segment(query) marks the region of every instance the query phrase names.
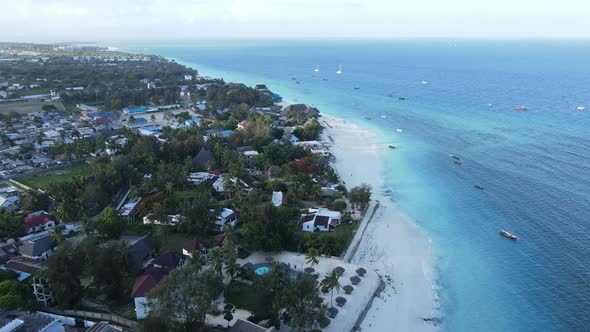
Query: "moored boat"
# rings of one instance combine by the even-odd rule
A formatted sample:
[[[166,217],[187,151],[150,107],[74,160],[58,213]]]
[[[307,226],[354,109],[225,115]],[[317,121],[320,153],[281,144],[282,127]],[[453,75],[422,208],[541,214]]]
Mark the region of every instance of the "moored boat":
[[[391,149],[395,149],[397,148],[393,145],[392,145],[387,146]]]
[[[473,186],[477,189],[483,190],[484,189],[481,185],[477,184],[476,184]]]
[[[520,111],[525,111],[529,109],[525,106],[521,105],[516,105],[515,108],[515,110]]]
[[[587,108],[583,106],[579,106],[578,105],[577,110],[583,111]]]
[[[500,230],[500,234],[503,236],[513,240],[518,240],[518,237],[511,233],[505,230]]]
[[[449,157],[454,158],[452,159],[460,160],[460,157],[457,156],[453,154],[449,154]]]

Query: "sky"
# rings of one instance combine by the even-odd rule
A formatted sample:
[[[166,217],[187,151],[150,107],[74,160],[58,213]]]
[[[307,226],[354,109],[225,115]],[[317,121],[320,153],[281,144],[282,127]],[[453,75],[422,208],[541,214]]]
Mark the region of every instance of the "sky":
[[[0,8],[0,41],[71,41],[221,39],[331,39],[448,38],[590,38],[590,0],[327,0],[12,0],[2,0]]]

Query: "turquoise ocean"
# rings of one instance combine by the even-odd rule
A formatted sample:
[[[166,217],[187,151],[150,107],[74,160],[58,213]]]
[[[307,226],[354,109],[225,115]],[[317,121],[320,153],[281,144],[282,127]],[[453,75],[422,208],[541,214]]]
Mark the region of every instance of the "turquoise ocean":
[[[444,331],[590,331],[590,41],[489,41],[400,40],[396,41],[227,41],[147,42],[116,45],[127,51],[158,54],[191,66],[203,74],[249,85],[264,84],[287,100],[315,105],[322,112],[354,122],[362,127],[382,133],[384,143],[394,142],[399,148],[383,158],[386,187],[375,190],[389,190],[397,206],[414,220],[432,240]],[[519,236],[518,242],[499,236],[499,229],[505,229]],[[460,156],[462,165],[456,164],[449,154]],[[529,111],[515,111],[515,105],[525,105]],[[474,189],[474,183],[483,186],[484,190]],[[344,73],[336,76],[340,63]],[[586,111],[576,109],[585,105]]]

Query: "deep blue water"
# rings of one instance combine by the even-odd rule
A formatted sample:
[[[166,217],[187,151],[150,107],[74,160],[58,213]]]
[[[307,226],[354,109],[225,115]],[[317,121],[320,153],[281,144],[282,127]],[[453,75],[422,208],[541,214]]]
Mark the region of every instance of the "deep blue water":
[[[433,239],[444,324],[446,331],[590,331],[590,41],[408,41],[379,42],[201,42],[128,44],[124,49],[159,54],[193,66],[202,73],[248,84],[264,83],[287,99],[316,105],[323,112],[382,129],[384,142],[394,141],[401,148],[386,157],[385,178],[396,202]],[[498,235],[502,227],[517,234],[521,240],[513,242]],[[454,165],[449,153],[461,156],[463,165]],[[513,109],[518,104],[527,105],[528,111],[519,113]],[[341,62],[344,72],[340,78],[334,73]],[[589,107],[586,112],[575,110],[580,104]],[[321,68],[318,77],[313,77],[316,64]],[[472,188],[476,183],[486,188],[482,191]],[[300,85],[290,78],[287,73],[293,73]],[[404,128],[401,135],[394,128]]]

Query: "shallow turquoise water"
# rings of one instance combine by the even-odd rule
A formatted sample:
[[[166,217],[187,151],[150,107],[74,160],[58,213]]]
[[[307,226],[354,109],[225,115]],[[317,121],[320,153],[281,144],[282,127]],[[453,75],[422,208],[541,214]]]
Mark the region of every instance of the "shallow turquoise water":
[[[384,177],[395,201],[433,240],[445,329],[449,331],[584,331],[590,324],[590,210],[590,43],[586,41],[421,41],[379,42],[204,42],[133,44],[125,45],[129,50],[160,54],[194,66],[203,73],[253,85],[261,82],[287,99],[314,104],[322,111],[385,132],[384,142],[394,141],[401,148],[385,157]],[[521,240],[513,242],[498,235],[498,230],[504,228],[518,235]],[[461,156],[462,165],[454,164],[449,153]],[[530,111],[516,112],[513,107],[519,104],[526,105]],[[577,105],[587,105],[589,112],[576,111]],[[341,62],[345,75],[334,74]],[[473,184],[481,184],[486,190],[474,190]],[[320,69],[318,76],[312,71],[318,64]],[[403,134],[395,132],[394,128],[403,128]],[[287,74],[293,73],[300,85]]]

